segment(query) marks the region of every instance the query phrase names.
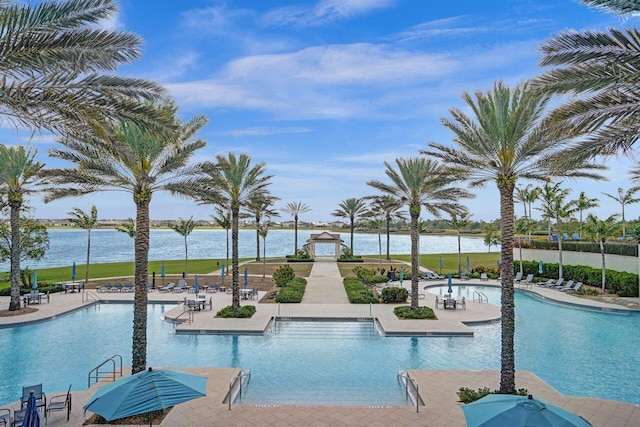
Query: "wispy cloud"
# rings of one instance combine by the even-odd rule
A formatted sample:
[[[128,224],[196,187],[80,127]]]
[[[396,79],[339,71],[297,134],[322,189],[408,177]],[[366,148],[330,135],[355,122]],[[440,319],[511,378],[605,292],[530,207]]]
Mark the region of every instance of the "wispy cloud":
[[[391,36],[390,40],[406,41],[425,38],[441,37],[445,36],[449,37],[458,36],[468,36],[480,34],[490,31],[490,27],[483,25],[476,26],[472,25],[463,25],[464,15],[425,22],[411,27],[406,30]]]
[[[375,10],[386,8],[391,6],[396,2],[393,0],[322,0],[312,6],[302,5],[288,6],[274,9],[266,14],[263,19],[264,24],[268,26],[323,26],[338,21],[346,20],[369,13]]]
[[[265,136],[283,134],[295,134],[312,132],[312,129],[303,127],[250,127],[248,128],[217,132],[214,134],[221,135],[227,135],[236,137],[257,136]]]

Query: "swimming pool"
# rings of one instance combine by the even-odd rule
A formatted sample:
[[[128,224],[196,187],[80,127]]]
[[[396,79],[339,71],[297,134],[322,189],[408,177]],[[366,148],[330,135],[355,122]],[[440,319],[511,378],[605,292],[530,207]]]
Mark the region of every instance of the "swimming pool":
[[[500,324],[474,326],[475,337],[381,337],[372,332],[370,323],[347,323],[334,322],[330,325],[305,324],[301,333],[298,322],[280,324],[278,333],[266,336],[172,335],[172,325],[160,320],[162,314],[170,305],[153,304],[149,306],[148,359],[149,366],[189,366],[240,367],[252,370],[252,377],[242,401],[246,403],[293,403],[387,405],[404,404],[404,398],[396,379],[397,371],[408,369],[499,369]],[[640,341],[636,339],[640,326],[638,314],[616,315],[589,311],[547,303],[522,293],[516,293],[516,368],[532,371],[564,394],[599,397],[640,404],[640,379],[637,368]],[[45,393],[65,390],[71,382],[74,390],[86,389],[87,373],[98,364],[115,353],[122,354],[125,364],[131,364],[132,305],[127,304],[106,304],[81,310],[51,321],[27,326],[0,329],[0,405],[17,400],[22,386],[44,382]],[[460,286],[453,292],[471,298],[474,289],[482,289],[491,299],[499,297],[499,288]],[[330,328],[323,333],[304,330],[321,326]]]

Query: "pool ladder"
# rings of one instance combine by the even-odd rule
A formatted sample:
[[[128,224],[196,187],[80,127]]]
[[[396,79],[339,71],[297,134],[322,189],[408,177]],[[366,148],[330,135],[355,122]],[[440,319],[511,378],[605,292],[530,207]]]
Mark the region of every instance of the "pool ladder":
[[[223,399],[223,403],[228,403],[229,408],[227,409],[231,410],[232,404],[236,397],[237,396],[242,397],[242,388],[245,383],[250,379],[251,373],[249,370],[245,370],[241,369],[239,373],[230,381],[229,386],[229,390],[227,395],[225,399]]]
[[[472,301],[475,302],[483,303],[488,303],[488,298],[483,292],[479,291],[475,291],[473,292]]]
[[[405,390],[405,398],[408,402],[409,398],[415,404],[417,414],[419,411],[419,406],[424,406],[425,404],[419,393],[419,388],[417,383],[414,379],[410,377],[406,371],[400,371],[397,375],[398,381],[404,386]]]
[[[88,377],[88,387],[91,387],[93,379],[97,383],[101,379],[110,378],[115,382],[116,374],[117,372],[121,378],[122,377],[123,371],[122,367],[123,361],[122,355],[116,354],[111,357],[107,359],[100,364],[89,372]],[[111,364],[113,370],[109,371],[100,371],[100,367],[101,368],[108,364]],[[117,369],[116,358],[119,362],[119,369]]]

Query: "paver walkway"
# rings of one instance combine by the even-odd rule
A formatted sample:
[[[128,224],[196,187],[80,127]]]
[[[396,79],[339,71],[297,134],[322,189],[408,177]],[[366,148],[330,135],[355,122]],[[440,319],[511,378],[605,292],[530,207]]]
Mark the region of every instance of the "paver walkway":
[[[304,296],[302,300],[302,304],[349,304],[349,302],[335,258],[331,257],[316,257],[316,258],[307,281],[307,284]]]

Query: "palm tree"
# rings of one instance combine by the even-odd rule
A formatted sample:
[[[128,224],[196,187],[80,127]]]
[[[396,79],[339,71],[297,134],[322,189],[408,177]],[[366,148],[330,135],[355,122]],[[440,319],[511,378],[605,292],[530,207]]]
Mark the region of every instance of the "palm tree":
[[[262,278],[264,279],[266,276],[266,239],[268,234],[271,218],[267,217],[265,222],[261,224],[258,228],[258,232],[260,237],[262,237],[263,241],[263,246],[262,267],[262,274],[263,272]]]
[[[146,369],[146,357],[147,337],[146,333],[149,232],[149,204],[154,193],[165,190],[175,193],[185,192],[202,171],[202,165],[187,165],[195,152],[207,145],[203,139],[191,140],[208,121],[204,116],[196,116],[184,124],[176,118],[172,119],[174,125],[166,128],[164,135],[146,130],[131,122],[120,122],[107,129],[99,136],[87,134],[83,140],[65,139],[61,141],[64,149],[50,149],[49,156],[69,161],[76,164],[76,168],[51,169],[46,172],[52,186],[45,198],[46,202],[70,196],[80,196],[100,191],[123,191],[131,194],[136,207],[135,229],[135,284],[132,357],[132,372],[136,373]],[[164,113],[175,117],[175,108],[163,106]]]
[[[126,234],[135,241],[136,235],[136,221],[132,218],[129,217],[125,223],[117,225],[116,230],[117,231],[121,232]]]
[[[524,216],[532,220],[532,204],[538,200],[540,196],[540,189],[537,187],[533,187],[533,184],[529,184],[525,187],[516,187],[515,191],[515,199],[523,204]],[[528,237],[529,243],[531,240],[531,232],[529,230]]]
[[[207,179],[198,183],[198,186],[194,187],[191,194],[200,204],[215,204],[229,209],[231,214],[232,248],[232,309],[235,313],[240,309],[238,261],[239,263],[238,236],[240,209],[246,206],[249,201],[254,198],[268,195],[268,187],[271,183],[272,175],[265,175],[265,162],[251,165],[251,157],[245,154],[238,156],[230,152],[228,156],[216,155],[216,166],[207,170]]]
[[[501,305],[502,337],[500,393],[515,393],[515,366],[514,343],[515,326],[514,305],[514,262],[513,257],[514,235],[514,193],[518,180],[545,181],[553,174],[573,176],[596,176],[582,171],[589,166],[584,162],[576,162],[571,169],[563,170],[552,169],[552,160],[558,143],[563,142],[546,121],[544,113],[549,97],[523,83],[512,89],[497,81],[487,93],[475,92],[475,100],[470,93],[463,93],[463,99],[476,118],[469,117],[460,109],[449,110],[453,119],[442,119],[442,123],[454,133],[454,142],[460,148],[455,148],[430,142],[431,150],[426,152],[439,158],[452,167],[460,179],[469,181],[472,187],[482,186],[489,182],[495,182],[500,193],[501,255]]]
[[[366,184],[402,201],[408,208],[411,224],[411,306],[412,310],[418,310],[419,254],[419,234],[418,225],[422,207],[428,212],[437,217],[443,212],[461,214],[465,208],[456,202],[461,198],[471,197],[470,193],[465,190],[450,185],[451,177],[444,167],[431,159],[423,158],[397,158],[395,169],[389,162],[384,162],[386,175],[391,181],[390,185],[374,179]]]
[[[584,231],[589,240],[599,243],[602,263],[602,291],[605,291],[606,284],[605,249],[604,244],[606,240],[614,236],[619,232],[620,224],[617,220],[618,216],[617,214],[611,216],[605,220],[601,220],[592,214],[589,214],[586,219]]]
[[[215,209],[217,216],[212,216],[215,222],[222,228],[226,231],[226,264],[227,268],[229,264],[229,232],[231,228],[231,215],[229,210],[223,209],[217,206],[216,205]]]
[[[450,224],[453,229],[456,230],[457,235],[458,253],[458,274],[462,273],[461,272],[461,235],[460,230],[467,228],[470,224],[470,219],[471,215],[467,212],[464,212],[459,215],[454,212],[451,215]]]
[[[601,193],[618,202],[621,206],[621,214],[622,234],[623,238],[626,237],[625,224],[625,206],[628,205],[638,203],[640,200],[640,198],[633,196],[640,190],[640,186],[636,186],[631,188],[625,192],[623,188],[619,186],[617,196],[606,193]]]
[[[245,209],[247,212],[247,217],[251,217],[255,220],[256,230],[256,247],[257,251],[256,256],[256,261],[260,261],[260,235],[259,231],[262,217],[280,217],[279,213],[270,207],[280,198],[268,194],[258,195],[249,199],[245,205]]]
[[[301,202],[289,202],[281,210],[286,213],[294,217],[294,255],[297,255],[298,251],[298,220],[300,215],[308,212],[312,209],[307,205]]]
[[[595,198],[588,198],[583,190],[579,196],[574,202],[575,207],[579,214],[579,220],[580,224],[579,233],[580,239],[582,239],[583,225],[583,212],[586,210],[600,206],[599,205],[599,201]]]
[[[67,220],[75,227],[87,230],[87,253],[86,260],[85,283],[87,283],[89,279],[90,256],[91,240],[91,230],[97,226],[97,217],[98,213],[95,204],[91,209],[89,213],[87,213],[76,207],[72,211],[67,214],[72,216]]]
[[[375,210],[380,212],[384,216],[386,225],[386,259],[391,261],[390,254],[390,228],[391,222],[395,219],[400,219],[405,220],[406,218],[405,213],[401,211],[404,205],[402,201],[390,195],[379,195],[377,196],[371,196],[372,202],[372,206],[375,205]]]
[[[488,249],[489,254],[491,246],[496,246],[500,244],[501,238],[500,232],[496,224],[492,223],[489,223],[485,225],[483,230],[485,234],[484,238],[484,242]]]
[[[180,218],[178,222],[170,225],[170,228],[177,232],[179,234],[184,237],[185,257],[185,263],[184,274],[188,274],[188,244],[187,239],[189,234],[193,231],[196,226],[195,220],[194,222],[192,216],[187,220]]]
[[[164,91],[160,85],[146,80],[120,77],[113,74],[119,65],[130,63],[140,58],[142,40],[136,34],[113,30],[95,24],[117,13],[116,0],[67,0],[63,1],[25,2],[2,1],[0,5],[0,74],[4,76],[0,81],[0,98],[1,114],[16,127],[32,129],[44,128],[62,134],[76,133],[89,127],[98,128],[116,118],[151,124],[158,118],[153,109],[139,101],[157,100]]]
[[[548,182],[543,185],[545,186],[539,188],[540,192],[540,198],[542,202],[542,206],[536,209],[542,212],[542,218],[547,221],[548,235],[548,240],[551,240],[552,226],[552,222],[556,215],[555,212],[558,205],[558,198],[563,200],[570,194],[570,190],[561,188],[562,181],[552,185],[552,184]]]
[[[382,241],[381,236],[382,230],[385,225],[386,221],[385,222],[384,214],[379,207],[372,202],[369,207],[369,210],[363,215],[367,218],[365,225],[366,229],[375,230],[378,236],[379,255],[378,262],[378,269],[381,273],[382,269]]]
[[[350,222],[350,247],[351,255],[354,255],[353,238],[354,233],[355,219],[364,214],[366,210],[366,203],[364,198],[347,198],[339,203],[339,209],[335,210],[331,215],[336,217],[349,218]]]
[[[15,146],[9,147],[0,144],[0,196],[5,198],[10,211],[11,246],[10,253],[10,276],[11,282],[9,311],[14,311],[20,309],[20,258],[21,254],[20,235],[20,212],[25,201],[25,197],[38,191],[43,183],[41,172],[45,165],[35,160],[36,150],[26,150],[24,146]]]

